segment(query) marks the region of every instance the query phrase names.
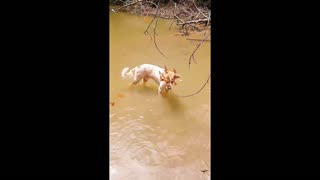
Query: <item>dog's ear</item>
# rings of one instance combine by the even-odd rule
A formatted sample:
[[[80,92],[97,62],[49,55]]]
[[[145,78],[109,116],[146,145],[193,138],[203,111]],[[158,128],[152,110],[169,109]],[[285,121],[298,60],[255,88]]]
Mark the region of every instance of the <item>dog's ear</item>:
[[[174,69],[173,70],[173,71],[176,75],[176,70]]]
[[[183,81],[180,76],[179,74],[175,74],[174,77],[174,78],[180,80],[178,81]]]

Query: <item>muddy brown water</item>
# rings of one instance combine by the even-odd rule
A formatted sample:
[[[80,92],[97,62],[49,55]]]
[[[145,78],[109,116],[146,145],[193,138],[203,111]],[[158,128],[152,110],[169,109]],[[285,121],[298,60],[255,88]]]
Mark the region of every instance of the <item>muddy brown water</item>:
[[[187,36],[178,35],[177,26],[168,31],[172,20],[161,19],[158,23],[157,36],[157,42],[160,49],[168,58],[165,58],[157,51],[153,42],[144,32],[151,18],[143,16],[139,16],[120,12],[116,13],[110,13],[110,99],[113,103],[110,107],[109,123],[110,155],[110,179],[116,180],[195,180],[208,179],[211,174],[210,169],[210,115],[210,96],[211,92],[210,83],[197,95],[186,98],[178,97],[171,93],[166,96],[158,96],[157,91],[157,84],[150,79],[145,87],[140,83],[134,87],[128,87],[130,80],[123,80],[120,75],[121,71],[124,67],[132,67],[146,63],[161,66],[166,65],[170,69],[175,68],[183,81],[174,86],[173,92],[178,95],[187,95],[196,92],[207,79],[210,71],[210,42],[205,42],[195,54],[197,64],[192,63],[189,72],[188,67],[188,58],[199,42],[187,40],[185,38],[201,38],[203,34],[197,33]],[[151,25],[150,34],[154,30]],[[205,172],[202,170],[210,170]]]

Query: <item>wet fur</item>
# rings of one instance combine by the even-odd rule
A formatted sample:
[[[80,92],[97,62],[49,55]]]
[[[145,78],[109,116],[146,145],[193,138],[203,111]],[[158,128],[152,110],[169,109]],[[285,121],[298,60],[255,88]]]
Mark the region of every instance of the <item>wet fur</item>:
[[[181,77],[177,74],[175,70],[171,71],[166,68],[162,68],[158,66],[150,64],[142,64],[142,65],[134,67],[129,72],[129,67],[124,68],[121,73],[122,78],[130,77],[134,80],[130,84],[135,85],[138,83],[142,80],[144,85],[149,79],[153,79],[159,86],[158,89],[158,93],[167,92],[172,89],[173,89],[173,85],[177,84],[176,83],[175,80]]]

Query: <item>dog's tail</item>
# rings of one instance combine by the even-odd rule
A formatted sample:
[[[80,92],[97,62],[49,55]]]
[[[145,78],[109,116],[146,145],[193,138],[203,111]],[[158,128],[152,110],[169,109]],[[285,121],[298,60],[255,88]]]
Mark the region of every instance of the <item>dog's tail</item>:
[[[129,70],[129,67],[127,67],[123,68],[123,70],[121,72],[121,77],[124,79],[128,70]]]
[[[124,80],[126,77],[127,76],[133,77],[133,70],[135,69],[130,70],[132,71],[127,72],[129,69],[129,67],[126,67],[122,70],[121,75],[121,76]]]

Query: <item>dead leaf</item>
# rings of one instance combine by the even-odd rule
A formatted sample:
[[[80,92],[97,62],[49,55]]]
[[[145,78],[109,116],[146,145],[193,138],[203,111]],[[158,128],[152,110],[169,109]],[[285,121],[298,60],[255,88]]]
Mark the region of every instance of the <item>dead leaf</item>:
[[[144,17],[144,22],[146,23],[150,23],[152,19],[151,17],[147,16]]]
[[[124,94],[120,93],[116,96],[119,98],[123,98],[124,96]]]

